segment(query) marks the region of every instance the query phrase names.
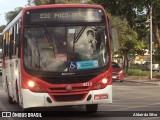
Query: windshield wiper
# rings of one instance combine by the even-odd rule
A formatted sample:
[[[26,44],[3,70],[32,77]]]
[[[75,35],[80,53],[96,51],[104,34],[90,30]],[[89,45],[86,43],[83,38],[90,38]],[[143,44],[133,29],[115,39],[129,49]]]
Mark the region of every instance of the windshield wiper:
[[[52,46],[53,52],[54,54],[54,58],[55,56],[55,49],[53,44],[52,39],[50,36],[45,23],[44,25],[43,23],[43,28],[45,32],[47,39],[50,45],[51,46]]]
[[[87,27],[88,26],[83,26],[77,35],[76,36],[76,31],[74,34],[73,49],[73,53],[74,53],[75,45],[75,43],[77,43],[79,39]]]
[[[36,36],[35,40],[37,49],[39,59],[38,60],[38,67],[40,70],[40,53],[38,43],[38,39],[37,41],[38,38]]]

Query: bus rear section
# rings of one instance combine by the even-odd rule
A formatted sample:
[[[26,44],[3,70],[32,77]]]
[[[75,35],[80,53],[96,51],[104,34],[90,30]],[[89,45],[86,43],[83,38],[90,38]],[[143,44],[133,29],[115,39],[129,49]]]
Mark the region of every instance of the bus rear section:
[[[112,74],[111,63],[110,38],[108,27],[108,19],[103,8],[97,5],[68,5],[51,5],[32,7],[25,8],[22,12],[22,24],[20,64],[21,68],[20,75],[21,73],[20,86],[21,90],[19,94],[19,100],[21,105],[24,109],[36,107],[67,106],[68,105],[86,105],[86,111],[97,111],[98,104],[105,103],[112,103]]]

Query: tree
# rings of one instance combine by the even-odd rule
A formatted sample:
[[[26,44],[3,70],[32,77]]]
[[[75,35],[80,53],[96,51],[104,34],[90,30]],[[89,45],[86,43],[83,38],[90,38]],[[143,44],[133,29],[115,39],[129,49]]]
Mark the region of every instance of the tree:
[[[7,12],[5,16],[8,23],[12,21],[20,12],[22,9],[22,7],[18,7],[13,10],[15,11],[11,11]]]
[[[153,55],[153,62],[158,63],[159,63],[160,66],[160,49],[157,49]]]
[[[62,4],[69,3],[80,3],[83,1],[79,0],[28,0],[28,4],[31,5],[31,4],[38,5],[42,5],[51,4],[64,3]]]
[[[152,13],[153,17],[153,32],[158,45],[159,50],[160,48],[160,29],[159,31],[160,27],[160,12],[159,14],[160,8],[160,0],[153,0],[155,1],[151,1],[153,2],[151,3],[153,7],[152,6],[153,10],[153,15]]]
[[[153,31],[156,41],[158,45],[158,48],[160,48],[160,31],[159,33],[160,25],[160,12],[159,14],[160,6],[160,0],[130,0],[126,2],[127,1],[119,0],[99,0],[93,0],[93,2],[101,5],[110,13],[113,15],[118,16],[120,16],[126,18],[131,28],[135,29],[139,34],[138,37],[142,39],[140,40],[148,40],[145,38],[148,33],[149,35],[149,32],[147,32],[145,23],[149,17],[150,6],[152,5],[153,7]]]
[[[0,48],[2,48],[2,41],[3,37],[4,36],[0,35]],[[5,27],[5,25],[1,25],[3,26],[0,26],[0,34],[2,32]]]
[[[56,3],[65,3],[63,4],[72,3],[82,3],[84,1],[80,0],[56,0]]]
[[[1,25],[0,28],[0,34],[2,32],[5,27],[5,25]]]
[[[160,11],[160,0],[128,0],[127,2],[122,0],[100,0],[93,0],[93,2],[94,2],[101,5],[111,14],[116,16],[120,16],[126,19],[130,26],[132,28],[137,31],[138,35],[138,39],[140,44],[138,45],[144,45],[144,42],[145,44],[151,46],[148,44],[149,38],[149,24],[147,28],[146,20],[147,21],[149,21],[150,9],[152,5],[153,11],[152,15],[153,19],[153,35],[155,38],[155,42],[157,45],[157,47],[155,49],[155,54],[153,57],[156,61],[160,61]],[[138,50],[141,51],[142,53],[142,50]]]
[[[56,0],[32,0],[32,2],[36,5],[40,5],[51,4],[55,4],[56,2]]]
[[[129,60],[127,56],[127,55],[131,53],[134,54],[135,54],[135,52],[140,50],[145,46],[143,42],[142,41],[138,41],[138,36],[137,32],[132,29],[131,28],[128,24],[127,20],[125,19],[119,18],[121,17],[110,16],[111,25],[111,29],[114,28],[118,29],[117,30],[119,43],[120,43],[120,48],[119,53],[122,54],[123,58],[124,58],[124,62],[123,67],[125,71],[126,75],[128,72],[128,68]]]

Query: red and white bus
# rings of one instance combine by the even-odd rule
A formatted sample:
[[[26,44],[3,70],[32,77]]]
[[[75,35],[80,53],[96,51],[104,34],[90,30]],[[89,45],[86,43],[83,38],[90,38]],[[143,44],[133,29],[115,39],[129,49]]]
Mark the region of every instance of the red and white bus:
[[[8,96],[9,103],[18,103],[24,110],[36,107],[67,106],[68,105],[85,105],[87,111],[97,111],[98,104],[105,103],[112,103],[112,77],[110,39],[108,17],[102,7],[98,5],[76,4],[55,4],[53,5],[47,5],[27,7],[22,10],[6,27],[3,31],[3,73],[2,77]]]

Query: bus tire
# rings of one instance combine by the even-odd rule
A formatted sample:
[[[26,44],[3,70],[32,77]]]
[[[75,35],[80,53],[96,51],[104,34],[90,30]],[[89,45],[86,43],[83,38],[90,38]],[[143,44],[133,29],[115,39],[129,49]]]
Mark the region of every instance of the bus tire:
[[[86,108],[87,112],[92,112],[93,113],[97,112],[98,108],[98,104],[88,104],[90,105],[86,105]]]
[[[8,96],[8,103],[11,104],[15,104],[15,103],[12,98],[13,97]]]
[[[16,103],[19,104],[19,98],[18,89],[18,85],[16,81],[16,95],[17,99]]]

